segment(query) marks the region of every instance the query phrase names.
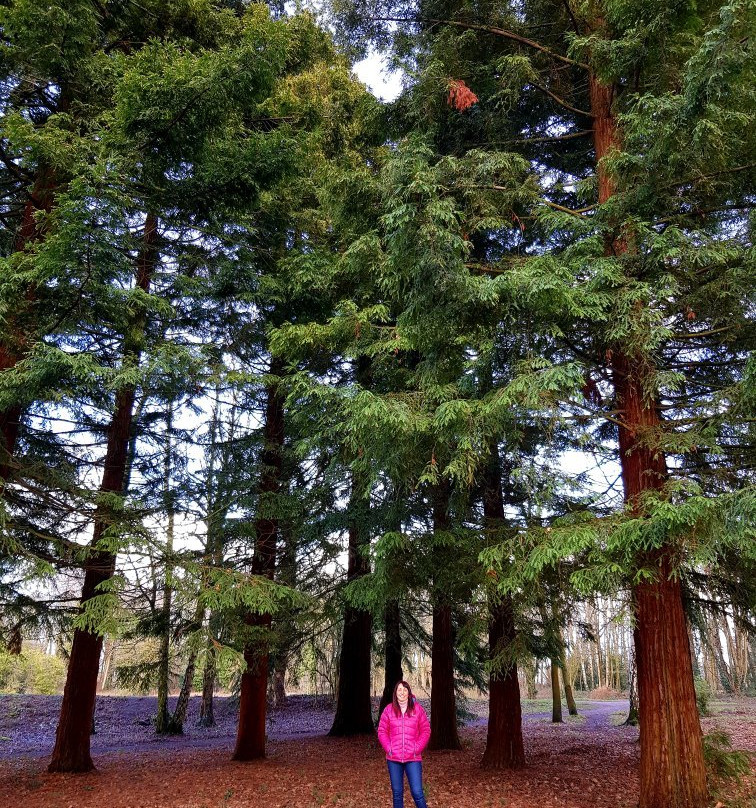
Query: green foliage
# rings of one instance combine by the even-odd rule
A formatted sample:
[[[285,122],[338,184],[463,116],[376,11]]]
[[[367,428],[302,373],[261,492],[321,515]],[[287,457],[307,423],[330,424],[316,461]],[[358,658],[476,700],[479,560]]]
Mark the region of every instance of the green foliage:
[[[711,688],[706,680],[699,677],[695,677],[694,681],[698,711],[700,716],[705,717],[711,715],[710,704],[712,693]]]
[[[750,753],[739,750],[733,750],[729,735],[721,730],[716,730],[703,736],[704,759],[710,776],[719,779],[734,779],[739,781],[741,777],[749,773],[750,769]]]
[[[66,674],[66,666],[63,660],[34,649],[29,649],[18,655],[12,655],[4,651],[0,651],[0,691],[13,693],[54,695],[62,692]]]

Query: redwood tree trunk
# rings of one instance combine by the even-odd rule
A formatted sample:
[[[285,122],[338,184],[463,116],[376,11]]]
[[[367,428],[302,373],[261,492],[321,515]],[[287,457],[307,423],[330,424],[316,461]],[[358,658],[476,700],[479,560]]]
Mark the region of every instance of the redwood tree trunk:
[[[447,596],[438,586],[433,586],[432,646],[431,717],[431,734],[429,749],[461,749],[457,725],[454,673],[454,637],[452,619],[452,608]],[[434,530],[440,531],[448,530],[450,522],[448,513],[450,492],[448,484],[440,484],[435,491],[433,507]]]
[[[557,659],[551,658],[550,663],[550,673],[552,697],[552,723],[563,723],[561,696],[559,677],[559,668]]]
[[[641,758],[640,773],[640,808],[703,808],[708,802],[708,797],[699,718],[696,704],[688,637],[679,581],[671,579],[673,547],[663,547],[650,558],[640,559],[642,564],[656,566],[656,580],[634,585],[633,596],[636,622],[634,632],[638,678]],[[642,493],[663,487],[667,474],[665,458],[661,450],[652,448],[653,433],[660,428],[661,421],[657,407],[650,394],[648,359],[617,346],[608,351],[617,406],[621,416],[619,431],[619,452],[625,500],[640,515],[642,511]],[[599,184],[599,203],[606,202],[617,190],[602,161],[621,142],[612,107],[614,89],[591,74],[590,91]],[[607,239],[607,253],[617,255],[628,251],[626,236],[617,234]]]
[[[283,465],[284,423],[284,396],[276,379],[283,371],[282,361],[273,358],[270,369],[272,380],[268,385],[264,432],[264,447],[261,460],[260,496],[258,506],[258,517],[255,522],[256,539],[252,567],[253,574],[273,579],[275,571],[278,525],[276,496],[280,489]],[[247,614],[245,621],[251,632],[251,638],[246,644],[244,651],[246,669],[242,675],[237,736],[233,759],[243,761],[265,757],[265,732],[269,659],[269,633],[272,620],[271,614]]]
[[[54,749],[48,771],[53,772],[86,772],[94,768],[90,753],[90,735],[93,719],[100,657],[103,641],[103,636],[93,631],[75,629]],[[117,396],[116,408],[109,430],[104,474],[100,490],[104,492],[121,492],[124,477],[134,395],[133,389],[120,391]],[[111,521],[105,507],[97,506],[91,549],[87,561],[81,600],[82,609],[89,600],[99,594],[98,587],[111,579],[115,569],[116,555],[110,552],[96,549]]]
[[[382,714],[383,710],[392,700],[394,688],[399,681],[403,680],[401,635],[400,609],[398,600],[390,600],[386,605],[384,612],[385,645],[384,662],[384,687],[378,714]]]
[[[519,768],[525,765],[525,759],[522,729],[520,690],[516,664],[512,662],[501,670],[491,671],[489,682],[489,714],[486,747],[481,763],[484,768]],[[511,597],[506,597],[490,607],[491,613],[489,619],[489,647],[491,659],[511,645],[515,638],[514,618]]]
[[[372,619],[370,612],[356,608],[347,604],[345,609],[339,668],[337,703],[336,713],[329,735],[334,736],[347,736],[372,733],[374,729],[371,707],[371,665]],[[347,581],[351,582],[369,573],[369,560],[364,552],[369,542],[369,535],[366,530],[368,505],[367,493],[353,472],[352,493],[350,505],[349,546]]]
[[[489,715],[486,745],[481,764],[484,768],[519,768],[525,765],[519,680],[516,660],[505,658],[505,665],[492,668],[489,680]],[[511,595],[500,597],[494,594],[489,599],[489,656],[492,661],[502,653],[506,655],[516,638],[514,607]],[[498,446],[492,446],[491,459],[486,472],[483,500],[485,528],[492,531],[503,526],[505,519]]]
[[[75,629],[54,749],[48,771],[53,772],[85,772],[94,768],[90,753],[90,733],[92,728],[100,658],[104,636],[94,631]],[[135,392],[134,387],[124,387],[117,392],[113,417],[109,426],[103,476],[100,491],[104,493],[123,493],[132,423]],[[86,564],[81,603],[82,610],[88,601],[100,593],[99,587],[111,579],[115,569],[116,557],[114,553],[99,548],[101,541],[114,518],[108,507],[102,504],[97,507],[94,519],[93,536]],[[155,263],[155,247],[157,239],[157,219],[149,214],[145,221],[144,242],[137,268],[137,286],[148,292]],[[124,342],[124,362],[137,362],[140,354],[145,324],[145,317],[140,315]]]
[[[347,603],[344,612],[344,623],[339,661],[337,702],[335,718],[328,735],[335,736],[347,736],[372,733],[374,729],[371,704],[371,667],[372,617],[369,611],[359,609]],[[349,540],[347,578],[348,583],[357,580],[371,572],[367,552],[370,543],[369,520],[369,488],[360,472],[353,471],[351,496],[349,506]],[[355,370],[356,381],[364,388],[370,387],[371,365],[369,358],[362,356],[357,359]]]
[[[41,168],[39,176],[24,207],[19,228],[15,236],[13,247],[14,252],[24,252],[43,237],[45,222],[38,219],[39,213],[49,214],[52,210],[56,186],[51,172]],[[5,323],[6,337],[0,341],[0,372],[13,368],[23,359],[27,352],[30,340],[30,324],[22,322],[25,307],[22,303],[19,311],[9,312]],[[12,475],[13,466],[12,460],[14,455],[23,409],[21,405],[13,405],[0,412],[0,487]],[[34,302],[36,297],[36,289],[27,288],[25,303],[30,304]]]

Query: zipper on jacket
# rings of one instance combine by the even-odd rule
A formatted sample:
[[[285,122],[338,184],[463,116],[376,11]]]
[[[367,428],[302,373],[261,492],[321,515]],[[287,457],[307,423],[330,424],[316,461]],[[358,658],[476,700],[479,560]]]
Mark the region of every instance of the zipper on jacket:
[[[405,747],[405,726],[404,721],[406,713],[402,713],[402,763],[405,762],[404,758],[406,750]]]

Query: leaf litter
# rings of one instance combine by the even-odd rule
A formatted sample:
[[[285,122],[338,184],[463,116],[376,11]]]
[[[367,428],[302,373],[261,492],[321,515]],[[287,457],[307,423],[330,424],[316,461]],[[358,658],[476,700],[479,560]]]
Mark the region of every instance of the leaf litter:
[[[155,701],[146,697],[105,697],[98,700],[97,729],[92,745],[97,771],[83,776],[46,773],[59,698],[39,696],[3,696],[0,705],[0,805],[40,808],[262,808],[378,808],[392,804],[382,752],[375,737],[331,738],[326,736],[333,714],[322,701],[309,697],[293,697],[288,708],[271,713],[267,759],[242,764],[231,760],[235,714],[233,701],[218,699],[218,726],[209,729],[194,727],[197,703],[192,704],[185,737],[157,740],[149,718]],[[619,704],[585,703],[585,719],[552,726],[542,714],[526,715],[523,726],[528,766],[518,771],[483,771],[479,765],[486,739],[485,702],[474,711],[482,716],[460,731],[462,751],[428,751],[424,757],[424,780],[429,808],[634,808],[638,802],[638,729],[611,725]],[[734,747],[756,753],[756,698],[741,698],[727,703],[716,716],[702,720],[704,733],[719,727],[730,733]],[[752,808],[756,803],[756,767],[739,783],[714,784],[711,808]],[[413,805],[407,790],[404,805]]]

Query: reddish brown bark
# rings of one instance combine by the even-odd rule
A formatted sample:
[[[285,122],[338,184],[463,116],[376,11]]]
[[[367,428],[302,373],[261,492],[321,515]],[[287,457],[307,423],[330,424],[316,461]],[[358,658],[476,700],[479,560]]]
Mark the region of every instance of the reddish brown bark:
[[[634,630],[638,676],[639,714],[641,729],[640,808],[704,808],[708,799],[700,726],[696,704],[688,638],[679,581],[671,579],[673,547],[663,547],[650,558],[638,559],[645,565],[654,564],[656,579],[635,586],[633,591],[636,625]],[[608,352],[617,405],[621,419],[619,430],[619,452],[625,499],[638,514],[642,513],[642,494],[661,488],[668,476],[663,452],[654,445],[661,421],[649,382],[652,370],[646,358],[623,350],[622,346],[612,346]],[[614,89],[590,76],[590,92],[599,183],[599,202],[606,202],[617,191],[613,179],[602,161],[620,143],[619,133],[612,109]],[[626,234],[619,232],[607,237],[607,253],[619,255],[628,250]]]
[[[252,569],[252,574],[273,579],[275,573],[278,520],[275,514],[275,499],[280,489],[283,464],[284,424],[284,396],[275,378],[281,375],[284,365],[277,359],[272,359],[270,371],[274,378],[268,386],[264,430],[264,447],[261,459],[260,495],[255,530],[256,535]],[[265,757],[265,730],[269,660],[268,634],[272,620],[270,613],[246,615],[245,622],[252,632],[252,639],[245,645],[244,654],[246,669],[242,675],[239,718],[236,743],[233,759],[243,761]]]
[[[447,595],[439,586],[434,585],[432,594],[433,600],[432,633],[431,734],[429,749],[461,749],[457,724],[454,673],[454,636],[452,620],[452,607]],[[450,522],[448,513],[450,492],[448,483],[437,486],[434,497],[433,509],[434,531],[445,531],[449,529]]]
[[[550,658],[550,679],[552,695],[552,723],[563,723],[560,683],[559,680],[559,667],[556,659]]]
[[[374,729],[371,706],[371,664],[372,618],[370,612],[347,605],[345,609],[341,651],[339,659],[339,676],[336,714],[329,735],[334,736],[347,736],[372,733]],[[353,488],[350,506],[352,513],[349,526],[349,543],[347,581],[353,581],[369,573],[370,567],[365,551],[369,538],[365,529],[368,504],[364,496],[365,492],[357,479],[358,475],[353,474]]]
[[[48,770],[52,772],[85,772],[94,768],[90,753],[90,734],[93,720],[99,664],[103,641],[103,636],[90,630],[75,629],[55,744]],[[108,430],[103,476],[100,488],[101,493],[123,493],[132,423],[135,392],[134,387],[123,387],[116,393],[115,408]],[[100,593],[99,587],[111,578],[115,569],[116,555],[100,546],[113,517],[108,505],[100,504],[95,511],[93,535],[86,564],[81,603],[82,610],[88,601]],[[155,246],[157,238],[157,222],[154,216],[148,216],[145,224],[144,245],[138,262],[136,281],[139,288],[148,292],[155,263]],[[141,314],[124,341],[124,362],[138,361],[146,318]]]
[[[42,169],[25,205],[19,227],[14,239],[14,253],[26,252],[32,245],[43,237],[46,222],[41,214],[49,214],[52,209],[56,187],[51,173]],[[14,368],[28,352],[31,326],[28,322],[28,310],[36,298],[36,289],[30,288],[26,290],[25,300],[18,310],[11,313],[6,320],[4,337],[0,343],[0,372]],[[12,472],[12,460],[15,450],[23,409],[21,405],[13,405],[0,412],[0,479],[5,482]]]
[[[501,670],[491,673],[489,680],[489,714],[486,745],[481,764],[484,768],[497,769],[501,768],[514,769],[525,765],[521,710],[520,691],[516,665],[513,661]],[[489,628],[489,646],[491,658],[506,650],[516,638],[511,597],[506,597],[490,607]]]
[[[514,659],[506,659],[506,655],[516,638],[514,608],[511,595],[499,596],[497,592],[489,598],[489,657],[493,660],[503,653],[506,661],[503,666],[495,666],[489,677],[489,715],[486,746],[481,762],[484,768],[497,769],[501,768],[516,769],[525,765],[521,710],[520,692],[517,665]],[[503,526],[505,519],[498,446],[493,445],[491,453],[492,458],[486,470],[483,503],[485,528],[492,531]]]

